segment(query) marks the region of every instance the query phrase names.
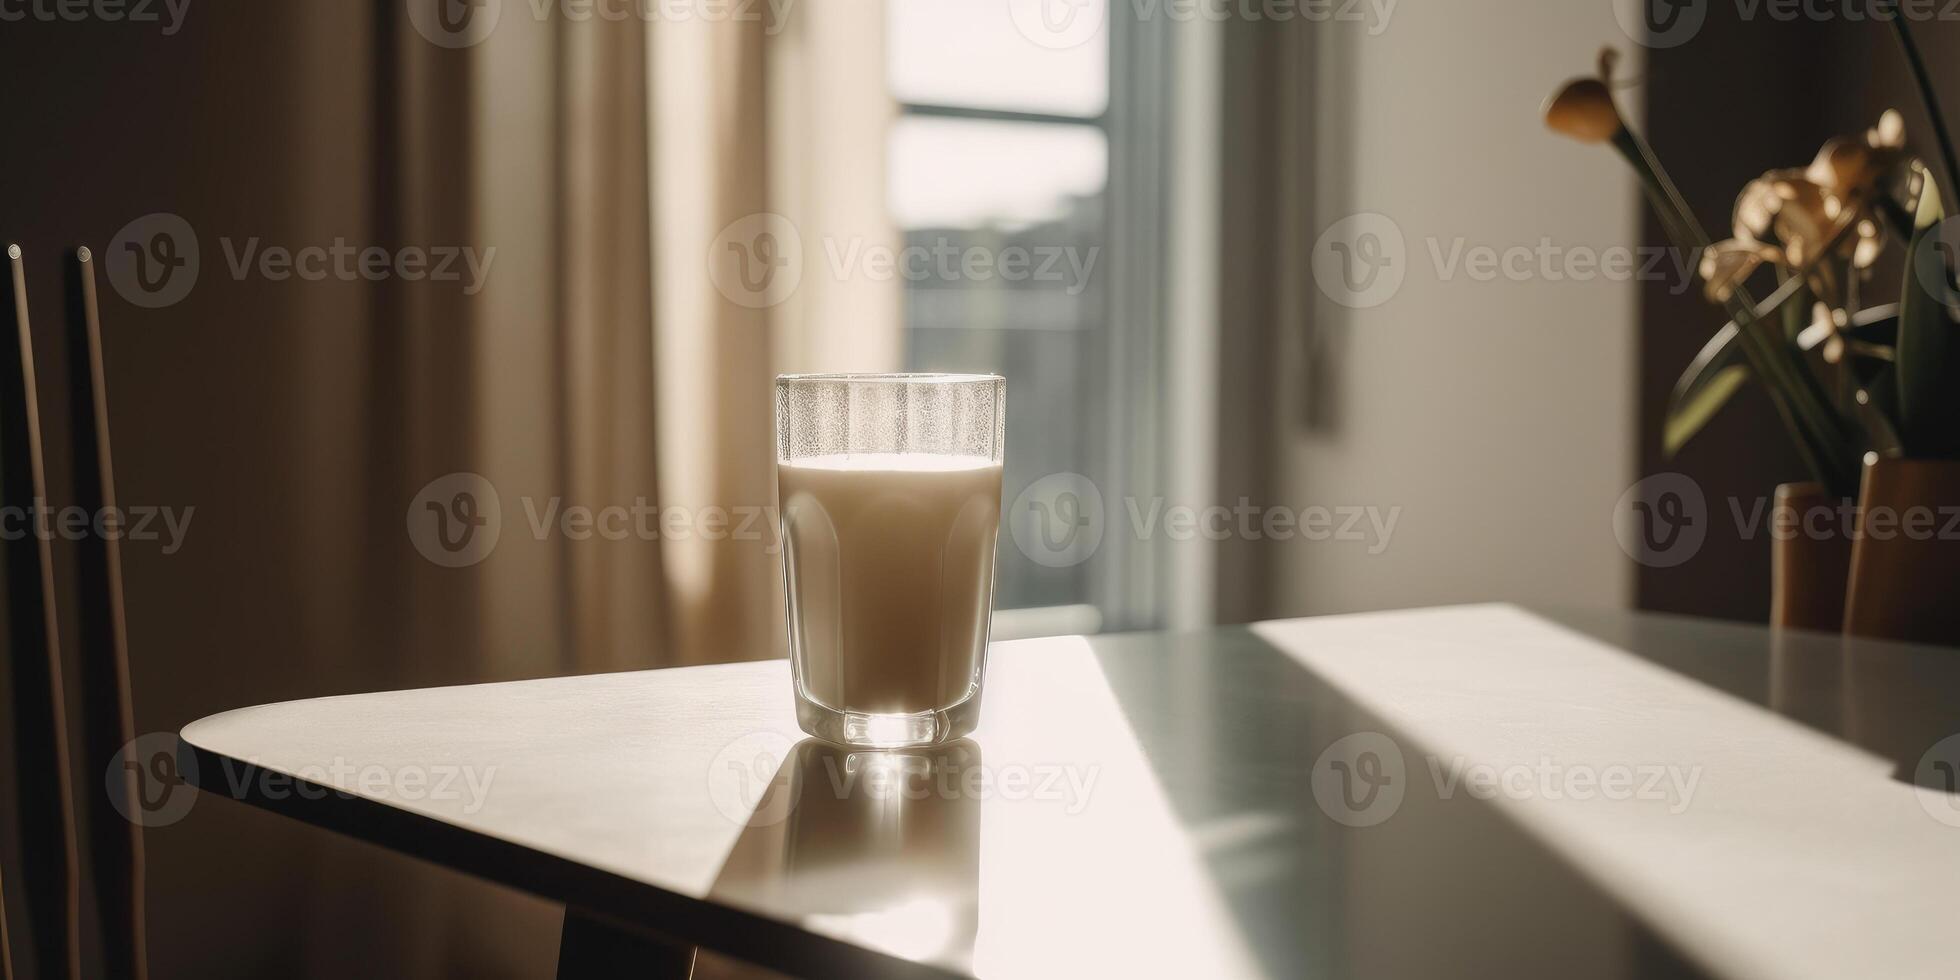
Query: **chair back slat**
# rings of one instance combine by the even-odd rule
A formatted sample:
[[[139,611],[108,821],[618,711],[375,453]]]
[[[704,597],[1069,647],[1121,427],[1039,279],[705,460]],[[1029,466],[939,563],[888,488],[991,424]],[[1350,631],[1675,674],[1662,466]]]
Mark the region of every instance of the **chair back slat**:
[[[142,805],[134,766],[148,762],[132,756],[117,766],[118,758],[135,738],[118,533],[88,535],[82,540],[77,559],[78,660],[82,693],[84,773],[104,772],[106,792],[122,796],[90,809],[88,825],[89,861],[101,926],[104,975],[112,980],[146,980],[143,843],[141,826],[132,818]],[[90,515],[122,515],[117,506],[109,433],[105,370],[93,256],[87,248],[78,248],[67,257],[66,271],[74,504]]]
[[[43,533],[28,533],[0,543],[7,582],[8,659],[13,689],[14,748],[21,841],[19,882],[29,921],[24,945],[31,948],[36,977],[80,977],[78,855],[65,720],[65,705],[53,588],[51,541]],[[0,315],[12,329],[11,342],[0,342],[0,479],[0,504],[20,508],[35,521],[45,505],[47,493],[22,252],[17,245],[8,245],[6,275],[0,275]]]
[[[6,902],[5,898],[4,873],[0,871],[0,980],[12,980],[12,957],[5,912]]]

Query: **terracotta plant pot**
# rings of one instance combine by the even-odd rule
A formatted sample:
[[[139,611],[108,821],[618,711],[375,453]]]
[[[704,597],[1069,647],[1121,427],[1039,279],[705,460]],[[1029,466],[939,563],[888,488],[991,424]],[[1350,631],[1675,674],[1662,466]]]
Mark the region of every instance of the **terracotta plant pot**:
[[[1960,597],[1954,594],[1960,582],[1960,460],[1876,459],[1867,463],[1863,476],[1857,536],[1853,548],[1844,629],[1852,635],[1960,646]]]
[[[1843,500],[1827,494],[1820,483],[1809,482],[1778,485],[1772,515],[1772,584],[1770,622],[1771,626],[1837,632],[1843,627],[1852,548],[1851,535],[1843,520]]]

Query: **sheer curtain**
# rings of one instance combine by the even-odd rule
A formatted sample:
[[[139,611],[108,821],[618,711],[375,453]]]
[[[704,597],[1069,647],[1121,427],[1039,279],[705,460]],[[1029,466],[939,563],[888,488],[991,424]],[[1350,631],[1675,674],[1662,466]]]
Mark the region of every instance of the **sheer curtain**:
[[[836,258],[854,249],[895,247],[897,233],[884,212],[885,129],[895,110],[884,84],[883,5],[787,4],[786,21],[656,23],[651,30],[656,415],[661,504],[699,518],[707,508],[773,507],[773,374],[796,371],[896,370],[900,364],[900,292],[895,282],[870,280],[838,268]],[[782,599],[772,518],[753,523],[760,536],[739,533],[745,519],[732,517],[728,537],[662,541],[671,631],[667,662],[695,663],[783,656]],[[782,262],[766,287],[740,281],[744,263],[766,254]]]
[[[771,376],[778,371],[897,368],[899,297],[895,284],[833,274],[823,245],[895,240],[883,214],[882,5],[796,4],[788,23],[569,19],[560,8],[506,3],[493,33],[473,47],[433,45],[393,0],[362,6],[265,5],[187,26],[184,43],[155,49],[174,104],[239,107],[185,118],[170,136],[47,164],[79,175],[127,158],[154,161],[148,183],[94,174],[105,195],[87,227],[103,243],[133,214],[183,212],[204,235],[260,236],[281,244],[471,245],[493,256],[477,294],[422,280],[283,282],[222,277],[215,239],[193,298],[168,310],[109,309],[112,413],[126,499],[198,503],[196,544],[175,558],[132,552],[127,567],[139,727],[165,731],[226,707],[309,696],[782,655],[779,578],[768,519],[758,540],[572,536],[557,521],[570,506],[679,509],[685,527],[708,529],[708,510],[773,505]],[[213,802],[149,837],[152,895],[195,899],[151,902],[152,961],[157,976],[548,976],[560,921],[553,905],[237,806]],[[403,512],[423,485],[456,471],[479,473],[499,494],[502,528],[493,555],[467,569],[434,566],[403,535]],[[761,212],[796,226],[804,247],[799,286],[766,306],[743,305],[713,283],[708,258],[724,227]],[[218,169],[199,152],[265,165]]]
[[[469,71],[469,165],[475,177],[468,210],[482,239],[508,249],[536,274],[495,277],[475,304],[467,386],[475,412],[453,420],[503,499],[504,527],[496,562],[483,563],[473,655],[491,675],[585,672],[783,656],[782,600],[774,526],[773,374],[786,371],[895,370],[901,365],[899,286],[836,269],[832,255],[897,244],[884,204],[885,129],[894,107],[884,87],[881,4],[790,5],[789,20],[533,23],[499,27]],[[551,936],[488,937],[483,924],[531,915],[527,905],[479,888],[452,888],[443,908],[450,951],[467,938],[487,947],[470,968],[523,960]],[[537,531],[554,495],[565,505],[654,507],[658,538],[582,539]],[[759,229],[801,246],[791,285],[758,298],[714,273],[713,264],[754,247]]]

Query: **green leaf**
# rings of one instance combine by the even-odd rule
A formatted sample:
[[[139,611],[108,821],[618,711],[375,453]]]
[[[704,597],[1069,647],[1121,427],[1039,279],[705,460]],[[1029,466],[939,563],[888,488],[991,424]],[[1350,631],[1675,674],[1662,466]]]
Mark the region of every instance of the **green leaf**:
[[[1663,430],[1663,454],[1670,458],[1691,439],[1725,403],[1748,374],[1745,351],[1740,340],[1740,331],[1735,321],[1731,321],[1712,336],[1685,370],[1669,395]]]
[[[1750,373],[1745,364],[1731,364],[1708,375],[1688,394],[1678,400],[1671,396],[1663,431],[1663,453],[1670,458],[1687,444],[1726,403],[1729,398],[1748,380]]]
[[[1876,373],[1858,393],[1857,406],[1859,420],[1864,426],[1872,449],[1883,455],[1898,455],[1904,450],[1893,421],[1896,416],[1895,372],[1884,370]]]
[[[1905,258],[1906,271],[1899,304],[1896,373],[1897,418],[1893,422],[1907,453],[1917,455],[1942,454],[1960,441],[1960,434],[1952,431],[1956,422],[1949,392],[1953,355],[1953,326],[1946,304],[1951,292],[1949,267],[1935,226],[1922,226],[1908,246]]]
[[[1915,231],[1927,229],[1940,222],[1944,216],[1943,201],[1937,184],[1932,178],[1931,173],[1921,166],[1924,184],[1916,209],[1914,220]]]
[[[1670,394],[1663,429],[1663,453],[1670,458],[1690,441],[1720,409],[1750,375],[1747,350],[1741,328],[1736,321],[1730,321],[1713,335],[1689,365]],[[1754,307],[1757,319],[1768,318],[1780,308],[1789,309],[1809,294],[1800,279],[1787,279],[1773,294]]]
[[[1893,420],[1897,418],[1895,360],[1898,325],[1897,304],[1889,304],[1858,311],[1839,332],[1854,343],[1847,344],[1845,360],[1841,366],[1855,390],[1852,414],[1864,430],[1869,448],[1883,455],[1898,455],[1901,443]]]

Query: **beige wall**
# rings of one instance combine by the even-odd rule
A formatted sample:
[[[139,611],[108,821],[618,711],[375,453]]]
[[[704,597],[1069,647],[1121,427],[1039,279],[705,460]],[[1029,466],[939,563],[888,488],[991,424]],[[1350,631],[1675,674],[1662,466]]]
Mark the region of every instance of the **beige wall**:
[[[1376,37],[1356,25],[1329,25],[1317,33],[1313,199],[1307,242],[1349,213],[1378,212],[1392,220],[1404,237],[1404,280],[1389,300],[1371,308],[1350,309],[1311,289],[1312,321],[1322,338],[1321,410],[1308,422],[1306,368],[1292,327],[1283,327],[1278,464],[1273,475],[1277,500],[1292,505],[1401,507],[1386,549],[1371,556],[1368,543],[1292,541],[1270,552],[1272,615],[1293,615],[1490,599],[1619,606],[1630,600],[1630,564],[1614,543],[1609,516],[1634,467],[1635,284],[1623,281],[1476,280],[1444,267],[1454,246],[1536,249],[1542,237],[1562,248],[1632,246],[1639,236],[1636,190],[1611,152],[1551,137],[1537,120],[1541,101],[1561,79],[1587,71],[1601,43],[1630,47],[1607,5],[1533,0],[1500,5],[1404,0]]]

